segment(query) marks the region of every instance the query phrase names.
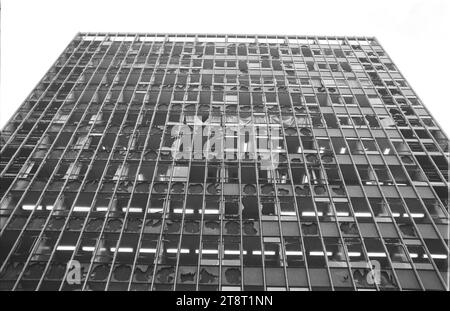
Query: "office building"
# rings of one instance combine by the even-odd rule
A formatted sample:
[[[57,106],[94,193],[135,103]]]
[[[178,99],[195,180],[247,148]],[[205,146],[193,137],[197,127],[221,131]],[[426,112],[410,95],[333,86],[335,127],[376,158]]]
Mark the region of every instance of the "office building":
[[[371,37],[230,35],[78,33],[1,132],[0,173],[0,290],[448,290],[449,284],[448,139],[377,40]]]

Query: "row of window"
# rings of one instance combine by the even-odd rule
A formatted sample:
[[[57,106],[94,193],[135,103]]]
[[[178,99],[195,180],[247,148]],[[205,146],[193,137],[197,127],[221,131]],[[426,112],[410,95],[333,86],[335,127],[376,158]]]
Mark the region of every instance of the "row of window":
[[[66,289],[105,290],[105,288],[112,290],[173,290],[175,285],[175,290],[196,290],[198,285],[198,290],[263,290],[302,291],[309,290],[311,285],[313,290],[329,290],[339,288],[348,290],[355,289],[380,289],[387,290],[400,288],[412,290],[421,290],[422,286],[430,290],[442,290],[443,288],[435,272],[428,270],[418,270],[418,277],[412,270],[396,270],[396,278],[388,268],[379,272],[379,285],[366,281],[371,277],[372,271],[365,267],[348,269],[336,267],[329,270],[318,268],[312,268],[307,271],[303,268],[287,268],[285,273],[283,268],[266,267],[266,269],[251,267],[245,268],[225,266],[221,269],[217,267],[203,266],[199,269],[189,266],[180,266],[176,269],[170,266],[163,266],[156,269],[156,274],[153,279],[154,266],[146,264],[138,265],[134,267],[127,265],[116,265],[116,266],[97,264],[90,269],[88,264],[81,263],[82,272],[90,271],[89,277],[83,277],[82,284],[70,285],[60,280],[64,275],[64,265],[56,263],[51,265],[40,289],[51,290]],[[34,279],[40,278],[45,267],[43,263],[35,262],[16,288],[26,290],[35,290],[38,284]],[[4,281],[1,289],[11,289],[15,282]]]

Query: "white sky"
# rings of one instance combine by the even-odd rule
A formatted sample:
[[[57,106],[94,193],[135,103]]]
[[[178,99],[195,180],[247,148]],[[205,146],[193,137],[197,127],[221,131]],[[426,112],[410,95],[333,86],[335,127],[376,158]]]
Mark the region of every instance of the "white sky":
[[[450,0],[374,0],[370,1],[352,0],[327,1],[323,0],[295,1],[274,0],[270,1],[227,0],[222,1],[204,0],[175,1],[165,0],[154,1],[76,0],[5,0],[1,1],[0,128],[2,128],[78,31],[131,32],[163,32],[276,34],[309,35],[355,35],[376,36],[418,95],[446,133],[450,133],[450,104],[448,99],[450,63],[448,59],[450,32]]]

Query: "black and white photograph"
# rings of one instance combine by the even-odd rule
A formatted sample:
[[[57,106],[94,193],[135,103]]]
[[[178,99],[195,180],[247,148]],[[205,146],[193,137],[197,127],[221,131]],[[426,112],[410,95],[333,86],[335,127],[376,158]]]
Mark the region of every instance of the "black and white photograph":
[[[449,292],[449,104],[450,1],[446,0],[314,1],[202,1],[2,0],[0,20],[0,291],[109,291],[160,292],[168,308],[216,310],[239,308],[280,310],[284,299],[294,302],[317,292],[406,292]]]

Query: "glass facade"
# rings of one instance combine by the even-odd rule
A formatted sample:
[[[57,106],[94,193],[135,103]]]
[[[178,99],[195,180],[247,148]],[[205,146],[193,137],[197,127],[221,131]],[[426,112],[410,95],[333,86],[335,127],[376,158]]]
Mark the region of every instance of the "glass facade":
[[[427,290],[448,290],[449,242],[448,181],[448,139],[375,38],[349,37],[78,33],[1,132],[0,175],[0,290]]]

